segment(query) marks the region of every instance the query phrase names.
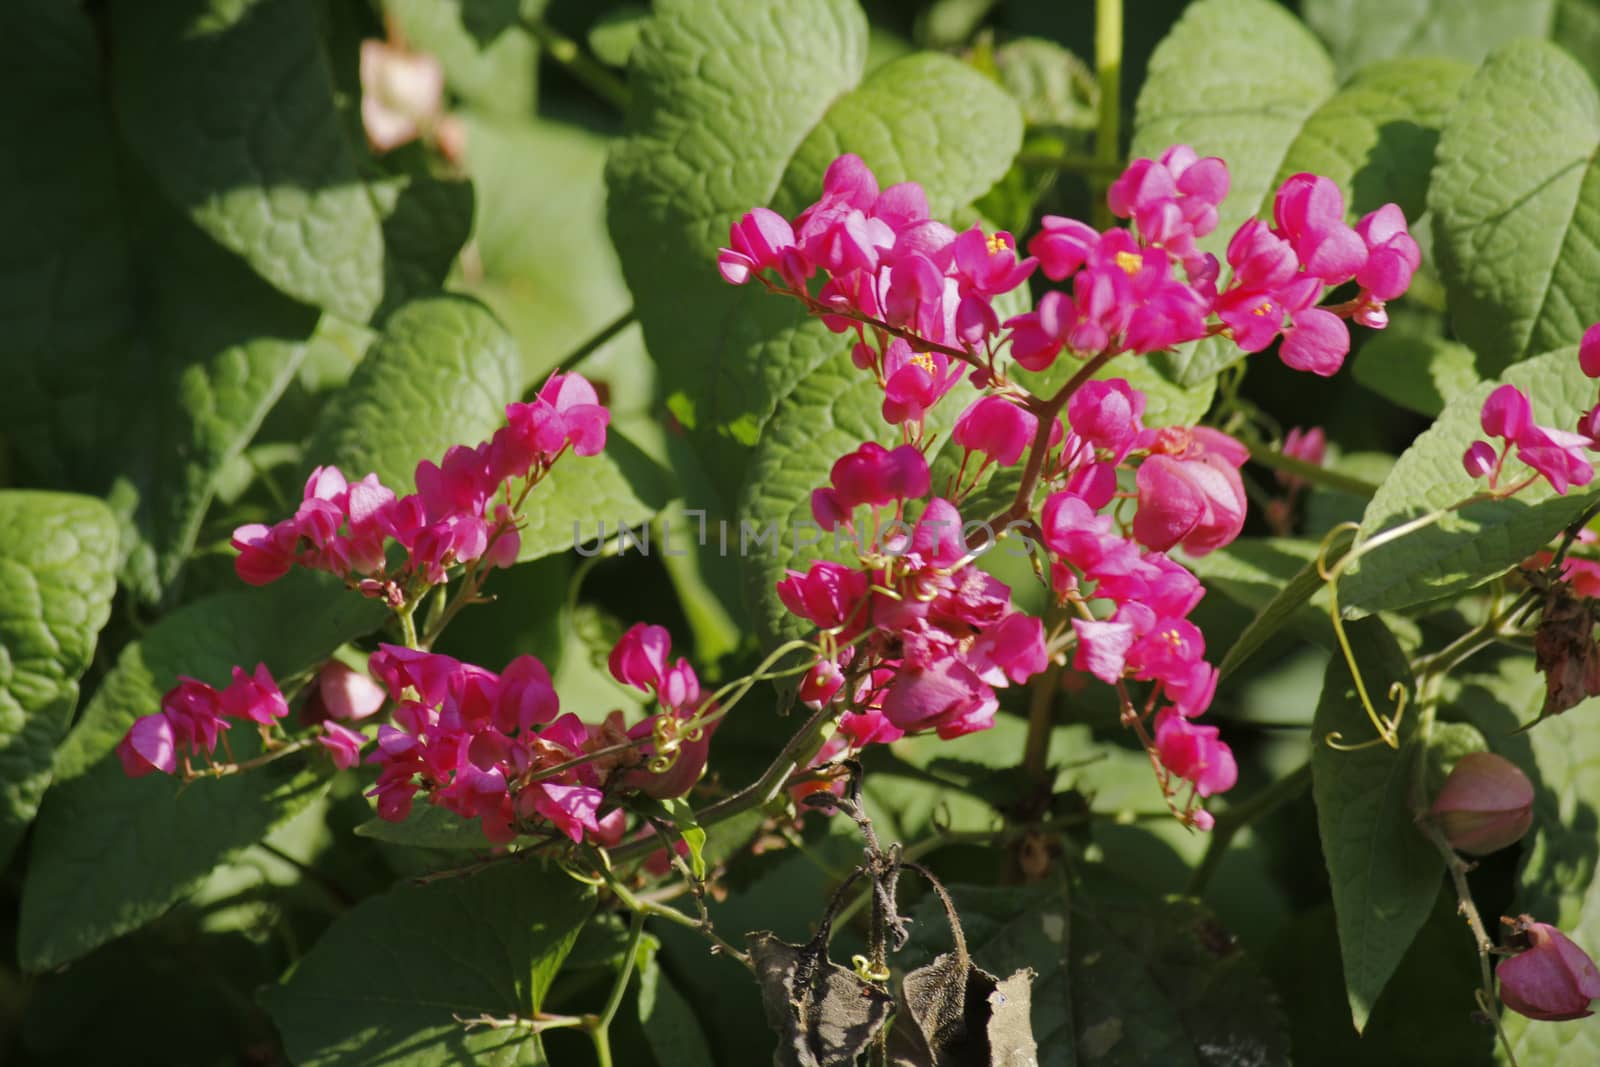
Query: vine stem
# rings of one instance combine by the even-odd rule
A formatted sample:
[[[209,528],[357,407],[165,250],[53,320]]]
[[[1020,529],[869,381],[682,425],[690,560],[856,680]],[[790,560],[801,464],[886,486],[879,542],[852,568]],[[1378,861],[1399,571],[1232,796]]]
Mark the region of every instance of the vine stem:
[[[1467,877],[1471,868],[1450,845],[1435,821],[1423,814],[1417,820],[1417,824],[1439,852],[1444,861],[1458,898],[1458,908],[1466,920],[1471,931],[1479,958],[1481,988],[1476,999],[1481,1010],[1488,1016],[1505,1051],[1510,1067],[1518,1067],[1513,1048],[1503,1027],[1497,1005],[1494,977],[1490,962],[1494,946],[1473,899]]]
[[[629,109],[631,94],[628,86],[609,69],[598,62],[581,48],[576,42],[562,34],[542,19],[532,16],[523,18],[523,24],[545,52],[585,86],[619,110],[625,112]]]
[[[634,911],[629,930],[629,937],[622,966],[602,1012],[591,1021],[585,1023],[594,1044],[600,1067],[612,1067],[613,1062],[609,1039],[609,1028],[619,1009],[629,983],[636,968],[638,947],[642,938],[646,914],[642,908]]]
[[[1095,53],[1099,99],[1099,119],[1095,147],[1095,160],[1103,168],[1112,169],[1120,162],[1120,87],[1123,41],[1123,0],[1095,0]],[[1116,223],[1106,202],[1106,192],[1110,182],[1108,174],[1101,172],[1094,179],[1096,227],[1104,230]]]

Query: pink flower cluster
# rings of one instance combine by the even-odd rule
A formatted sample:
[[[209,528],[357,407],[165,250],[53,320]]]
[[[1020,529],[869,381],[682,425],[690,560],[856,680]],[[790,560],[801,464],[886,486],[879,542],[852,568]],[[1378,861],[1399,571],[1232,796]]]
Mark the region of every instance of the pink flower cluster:
[[[516,514],[522,498],[513,496],[512,483],[521,480],[523,496],[568,449],[580,456],[597,455],[604,447],[609,416],[591,384],[577,374],[557,374],[549,380],[533,402],[508,404],[506,425],[477,447],[452,446],[437,464],[425,460],[416,467],[416,493],[398,497],[372,474],[352,483],[335,467],[322,467],[311,473],[296,514],[271,526],[252,524],[234,530],[235,570],[248,584],[261,585],[277,580],[295,565],[336,574],[368,594],[398,606],[418,582],[431,586],[443,582],[448,566],[481,560],[488,566],[510,566],[520,546]],[[403,549],[404,561],[392,569],[388,560],[391,544]]]
[[[1421,255],[1398,206],[1388,203],[1351,226],[1344,221],[1344,198],[1331,179],[1295,174],[1276,191],[1273,225],[1252,218],[1237,230],[1226,249],[1231,276],[1219,290],[1220,264],[1196,242],[1214,231],[1231,181],[1224,162],[1179,144],[1156,160],[1136,159],[1107,191],[1111,211],[1134,225],[1100,232],[1075,219],[1047,215],[1021,260],[1009,233],[986,235],[977,225],[961,233],[928,218],[925,196],[913,182],[883,190],[858,156],[840,156],[827,171],[822,198],[790,222],[766,208],[755,208],[734,225],[717,261],[725,280],[737,285],[756,279],[768,288],[801,299],[835,331],[857,331],[856,365],[873,370],[886,391],[885,417],[893,424],[916,419],[958,378],[961,361],[976,367],[973,381],[982,386],[998,373],[994,356],[1006,343],[1017,364],[1035,371],[1047,368],[1064,348],[1081,358],[1116,352],[1149,353],[1214,334],[1227,334],[1246,352],[1261,351],[1281,335],[1280,355],[1290,366],[1327,376],[1338,369],[1350,347],[1345,317],[1376,329],[1387,325],[1385,303],[1407,290]],[[1021,284],[1035,269],[1066,288],[1047,290],[1033,310],[1000,323],[991,301]],[[1328,288],[1353,281],[1360,287],[1356,298],[1336,307],[1317,306]],[[820,271],[827,279],[814,299],[806,283]]]
[[[1362,218],[1353,229],[1344,222],[1344,196],[1331,179],[1303,173],[1287,178],[1274,197],[1274,227],[1254,218],[1244,223],[1231,239],[1225,254],[1234,272],[1230,283],[1217,297],[1216,312],[1242,351],[1260,352],[1281,334],[1280,358],[1291,367],[1324,376],[1337,372],[1351,345],[1344,314],[1373,329],[1387,326],[1386,302],[1404,294],[1420,261],[1420,252],[1397,205],[1388,204]],[[1356,299],[1336,310],[1317,306],[1327,288],[1353,281],[1361,287]]]
[[[160,712],[138,718],[114,750],[129,777],[141,777],[157,771],[175,775],[181,762],[187,769],[193,757],[203,753],[209,757],[215,750],[222,732],[232,727],[227,718],[252,722],[266,731],[289,713],[284,697],[264,664],[258,664],[252,674],[234,666],[230,684],[220,691],[203,682],[185,677],[163,697]]]
[[[666,710],[627,729],[618,711],[598,725],[587,725],[574,713],[563,714],[547,668],[534,656],[519,656],[500,674],[438,654],[384,644],[372,658],[371,669],[395,701],[393,723],[379,726],[376,750],[368,759],[382,768],[373,790],[379,816],[390,821],[404,821],[418,792],[463,818],[476,818],[489,841],[503,843],[548,824],[571,839],[613,845],[621,840],[626,816],[620,807],[601,813],[619,791],[640,791],[657,798],[681,795],[696,783],[705,765],[710,731],[687,723],[705,709],[697,676],[684,659],[666,667],[667,637],[662,628],[636,626],[611,654],[617,678],[656,693]]]
[[[1224,162],[1176,145],[1157,160],[1136,160],[1109,189],[1109,205],[1132,228],[1099,232],[1076,220],[1048,216],[1020,260],[1010,234],[957,233],[928,219],[921,191],[902,185],[881,193],[860,159],[842,156],[829,170],[822,198],[792,223],[760,207],[736,224],[718,262],[729,283],[758,282],[799,301],[836,331],[855,331],[854,362],[884,387],[884,418],[903,432],[898,448],[868,443],[840,459],[811,499],[813,516],[824,530],[871,528],[873,545],[858,543],[856,564],[826,560],[787,574],[777,590],[787,608],[819,629],[821,652],[800,689],[806,702],[841,707],[840,731],[823,758],[927,728],[949,738],[990,724],[1001,687],[1031,678],[1054,657],[1119,688],[1127,722],[1163,767],[1162,789],[1173,796],[1167,775],[1191,784],[1183,815],[1196,826],[1210,825],[1195,801],[1233,787],[1237,766],[1217,727],[1199,723],[1218,680],[1190,614],[1204,593],[1200,582],[1167,552],[1203,555],[1230,543],[1243,529],[1248,503],[1239,471],[1249,452],[1239,441],[1208,427],[1145,427],[1146,397],[1124,380],[1075,375],[1049,399],[1009,384],[997,360],[1004,350],[1029,371],[1044,371],[1065,351],[1098,364],[1121,353],[1148,353],[1211,335],[1227,336],[1249,353],[1278,341],[1284,362],[1325,376],[1338,368],[1350,346],[1345,318],[1381,329],[1387,302],[1406,290],[1421,258],[1398,207],[1386,205],[1350,226],[1339,189],[1326,178],[1295,174],[1277,190],[1272,221],[1246,221],[1227,246],[1228,276],[1198,242],[1215,231],[1230,179]],[[1051,590],[1072,621],[1051,632],[1011,606],[1010,589],[972,565],[986,543],[1021,530],[1045,554]],[[981,392],[954,421],[950,440],[963,451],[960,469],[945,487],[931,485],[924,418],[968,370]],[[961,509],[990,467],[1023,464],[1022,484],[1011,506],[989,521],[962,527]],[[1045,292],[1034,309],[997,325],[990,301],[1036,271],[1061,286]],[[1289,453],[1320,463],[1325,441],[1313,430],[1287,443]],[[1319,306],[1328,289],[1354,281],[1358,295],[1342,305]]]
[[[990,726],[998,704],[994,689],[1023,681],[1043,670],[1047,662],[1041,622],[1014,609],[1008,586],[974,566],[964,540],[962,516],[947,499],[931,498],[914,524],[904,522],[904,503],[927,494],[930,476],[923,455],[911,445],[890,451],[870,443],[836,462],[831,485],[813,496],[814,515],[823,527],[852,526],[855,507],[867,506],[878,542],[864,548],[857,568],[831,561],[815,561],[805,573],[789,570],[776,589],[786,608],[824,632],[835,653],[821,658],[802,682],[801,697],[813,706],[838,701],[850,708],[840,726],[851,747],[895,740],[907,731],[934,730],[947,739]]]
[[[1491,491],[1511,495],[1542,475],[1557,493],[1564,495],[1570,486],[1586,486],[1594,476],[1593,464],[1585,450],[1600,450],[1600,443],[1585,434],[1537,425],[1534,421],[1530,397],[1516,386],[1506,384],[1498,387],[1485,399],[1480,416],[1480,425],[1486,436],[1502,440],[1499,449],[1482,439],[1472,443],[1463,455],[1463,467],[1472,478],[1487,477]],[[1506,461],[1515,449],[1516,458],[1536,472],[1523,481],[1502,489],[1499,485]],[[1584,417],[1589,421],[1595,411]]]

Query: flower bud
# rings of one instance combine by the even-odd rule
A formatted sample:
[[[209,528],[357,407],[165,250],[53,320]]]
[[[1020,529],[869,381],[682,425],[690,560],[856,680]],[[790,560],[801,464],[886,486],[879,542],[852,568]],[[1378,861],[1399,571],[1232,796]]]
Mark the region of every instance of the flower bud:
[[[1515,1011],[1535,1020],[1562,1021],[1591,1016],[1590,1003],[1600,995],[1600,974],[1593,960],[1558,929],[1523,915],[1514,924],[1516,933],[1526,939],[1528,947],[1514,956],[1499,963],[1496,969],[1502,1003]]]
[[[1475,752],[1464,756],[1450,773],[1431,808],[1431,815],[1452,847],[1473,855],[1486,855],[1513,844],[1525,835],[1532,822],[1533,787],[1523,772],[1508,760],[1489,752]]]
[[[1581,340],[1579,350],[1580,367],[1585,375],[1591,378],[1600,378],[1600,322],[1588,327]]]
[[[1473,443],[1465,452],[1462,459],[1463,467],[1470,477],[1475,479],[1485,477],[1494,469],[1497,455],[1493,447],[1486,442],[1480,440]]]

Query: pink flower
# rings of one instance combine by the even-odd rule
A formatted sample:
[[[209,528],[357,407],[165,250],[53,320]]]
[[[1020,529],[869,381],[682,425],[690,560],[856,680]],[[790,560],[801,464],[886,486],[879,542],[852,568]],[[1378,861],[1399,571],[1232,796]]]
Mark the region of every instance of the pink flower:
[[[953,243],[954,262],[963,293],[989,297],[1009,292],[1024,282],[1037,266],[1037,260],[1031,257],[1019,261],[1015,253],[1015,240],[1009,232],[1001,231],[986,236],[979,225],[975,225],[956,237]]]
[[[382,643],[369,659],[369,669],[374,677],[383,682],[392,698],[398,701],[406,698],[406,688],[412,688],[425,705],[437,705],[447,697],[451,681],[463,665],[452,657]]]
[[[1301,173],[1286,179],[1274,198],[1274,216],[1278,231],[1289,241],[1305,271],[1329,285],[1337,285],[1350,280],[1365,266],[1368,256],[1366,243],[1358,233],[1344,222],[1344,198],[1336,183],[1325,177]],[[1380,222],[1368,225],[1375,232],[1388,232]]]
[[[915,446],[903,445],[890,450],[873,442],[866,442],[855,451],[842,457],[834,463],[830,474],[832,487],[816,490],[812,497],[813,515],[825,530],[848,522],[848,518],[857,506],[867,504],[877,507],[899,500],[912,499],[926,495],[930,487],[930,477],[926,460]]]
[[[1147,402],[1144,394],[1122,379],[1086,381],[1069,399],[1067,406],[1068,419],[1074,431],[1096,448],[1105,449],[1113,454],[1113,462],[1121,463],[1143,430],[1142,417]]]
[[[331,718],[356,721],[379,712],[388,695],[370,676],[347,667],[334,659],[317,671],[317,693]]]
[[[1533,425],[1531,402],[1525,393],[1513,385],[1500,385],[1487,397],[1482,407],[1480,419],[1484,434],[1516,441]]]
[[[171,723],[166,715],[158,713],[139,717],[114,749],[127,777],[141,777],[156,771],[168,774],[176,773],[176,744]]]
[[[1074,669],[1087,672],[1107,684],[1114,684],[1122,678],[1126,665],[1128,653],[1132,647],[1135,635],[1132,625],[1124,622],[1073,619],[1072,624],[1077,637],[1073,665]]]
[[[1313,466],[1322,466],[1326,455],[1326,437],[1321,427],[1312,427],[1308,431],[1294,426],[1286,435],[1281,449],[1282,454]],[[1304,478],[1280,470],[1276,476],[1279,483],[1289,488],[1303,487],[1308,484]]]
[[[547,819],[575,842],[581,842],[586,832],[599,832],[597,816],[599,806],[603,799],[602,791],[593,787],[560,785],[549,782],[539,782],[529,787],[527,791],[533,798],[533,810]]]
[[[522,655],[511,661],[500,675],[494,701],[493,720],[496,728],[509,735],[519,730],[526,731],[555,719],[559,712],[559,698],[553,686],[549,671],[541,661],[530,655]]]
[[[1100,234],[1087,224],[1077,220],[1055,215],[1046,215],[1041,220],[1041,232],[1030,241],[1029,252],[1038,260],[1042,272],[1052,281],[1061,281],[1078,270],[1085,262],[1089,253],[1098,243]]]
[[[1162,763],[1169,771],[1193,783],[1198,794],[1207,797],[1230,790],[1237,781],[1237,768],[1230,748],[1220,740],[1218,727],[1193,723],[1169,708],[1158,714],[1155,739],[1157,752]]]
[[[208,753],[214,752],[221,729],[231,728],[222,719],[223,711],[219,694],[211,686],[188,677],[180,677],[177,684],[163,696],[162,713],[168,718],[177,746],[190,752],[202,749]]]
[[[1133,537],[1148,547],[1162,551],[1180,545],[1192,555],[1203,555],[1233,541],[1243,528],[1247,500],[1236,468],[1217,455],[1203,455],[1189,460],[1159,454],[1148,457],[1139,467],[1136,477],[1139,505],[1133,521]]]
[[[1297,370],[1307,371],[1328,378],[1339,370],[1350,348],[1349,332],[1345,321],[1331,312],[1319,308],[1311,307],[1291,313],[1291,325],[1285,332],[1278,354],[1283,363]]]
[[[884,420],[892,424],[921,420],[929,410],[960,381],[962,370],[960,365],[952,367],[948,356],[934,352],[914,353],[906,340],[895,338],[886,348],[883,358],[883,372],[885,380]]]
[[[1511,845],[1523,837],[1532,824],[1533,786],[1521,770],[1504,758],[1489,752],[1475,752],[1462,757],[1453,768],[1430,809],[1430,813],[1453,848],[1475,855],[1486,855]]]
[[[317,737],[318,742],[330,756],[336,768],[342,770],[351,768],[359,762],[360,750],[366,743],[367,737],[359,732],[332,721],[322,723],[321,732]]]
[[[1590,378],[1600,378],[1600,323],[1596,323],[1586,330],[1579,345],[1579,362],[1583,373]]]
[[[284,576],[292,567],[296,557],[299,535],[297,525],[287,520],[270,527],[260,524],[247,524],[234,530],[231,540],[232,546],[240,553],[234,562],[236,574],[248,584],[258,586],[268,584]]]
[[[1485,477],[1495,469],[1499,457],[1494,448],[1485,441],[1477,441],[1468,447],[1463,456],[1463,466],[1467,474],[1474,479]]]
[[[1367,247],[1367,261],[1356,273],[1355,281],[1373,298],[1381,302],[1398,298],[1408,289],[1413,275],[1420,264],[1421,256],[1417,243],[1409,234],[1404,214],[1397,205],[1390,203],[1365,216],[1357,223],[1355,230]]]
[[[1507,1007],[1533,1020],[1562,1021],[1587,1017],[1592,1014],[1591,1002],[1600,996],[1600,975],[1593,960],[1558,929],[1524,915],[1516,922],[1516,932],[1526,938],[1528,948],[1496,965],[1495,973],[1500,985],[1500,998]]]
[[[664,627],[637,623],[626,632],[611,651],[608,662],[612,674],[619,681],[648,693],[653,692],[660,683],[666,671],[666,663],[670,648],[670,636]]]
[[[444,73],[440,62],[431,55],[410,52],[400,47],[369,38],[361,43],[359,73],[362,88],[361,117],[369,142],[375,152],[384,153],[415,139],[438,124],[443,106]]]
[[[220,693],[219,699],[222,714],[232,718],[248,720],[262,726],[269,726],[288,715],[288,706],[282,693],[264,664],[257,664],[253,676],[237,666],[232,669],[232,683]]]
[[[883,701],[883,712],[893,726],[904,731],[935,729],[946,739],[989,727],[999,704],[992,691],[971,668],[952,655],[919,667],[902,667],[891,683]]]
[[[1002,466],[1014,465],[1032,441],[1037,429],[1037,418],[1017,405],[993,394],[979,397],[957,418],[952,434],[953,440],[967,450],[981,452]]]
[[[717,260],[721,276],[730,284],[743,285],[755,274],[768,269],[778,269],[792,289],[802,285],[806,273],[804,260],[797,254],[794,230],[786,219],[767,208],[756,207],[730,228],[729,247],[720,249]]]
[[[1569,487],[1587,485],[1594,477],[1594,468],[1585,451],[1590,442],[1582,435],[1546,427],[1530,426],[1516,438],[1517,457],[1547,479],[1556,493],[1564,495]]]
[[[844,629],[847,639],[858,633],[865,621],[861,606],[867,594],[869,579],[864,572],[830,561],[817,561],[804,574],[788,569],[776,589],[781,602],[793,614],[824,630]]]

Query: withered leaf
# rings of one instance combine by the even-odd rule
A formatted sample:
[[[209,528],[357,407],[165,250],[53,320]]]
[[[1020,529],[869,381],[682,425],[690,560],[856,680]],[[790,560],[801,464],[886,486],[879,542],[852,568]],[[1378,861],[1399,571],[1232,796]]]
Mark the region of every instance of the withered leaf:
[[[957,954],[943,954],[928,965],[906,974],[901,986],[901,1009],[890,1037],[890,1058],[895,1067],[1037,1067],[1037,1048],[1031,1026],[1031,987],[1034,971],[1024,968],[1002,981]]]
[[[768,931],[749,933],[746,939],[761,988],[768,1023],[781,1037],[773,1058],[774,1067],[851,1067],[883,1027],[894,1005],[889,994],[864,981],[852,971],[827,959],[825,944],[797,945],[786,943]]]

